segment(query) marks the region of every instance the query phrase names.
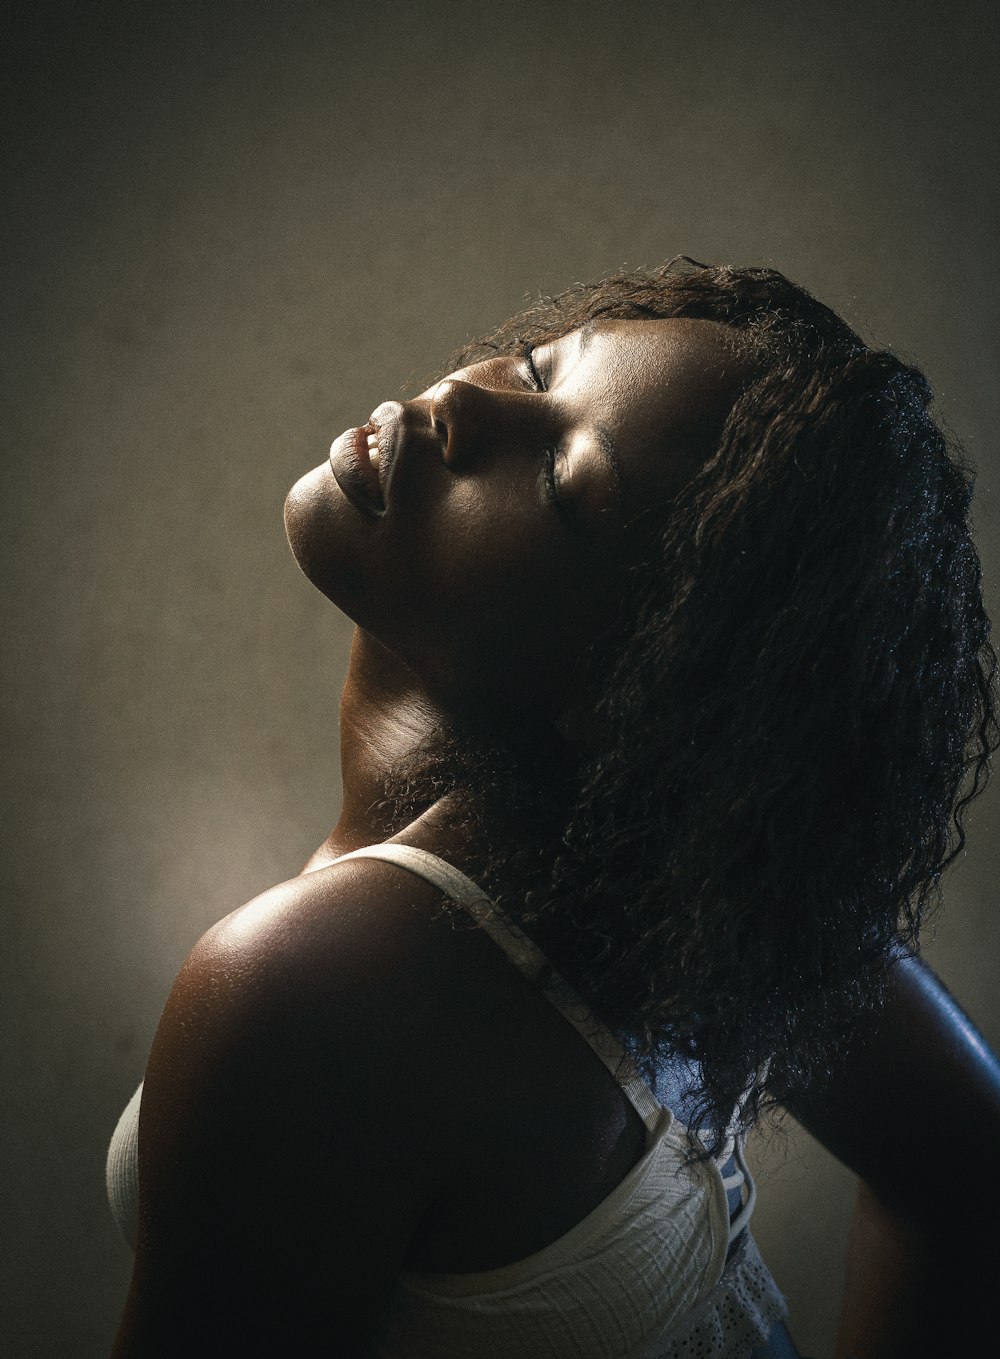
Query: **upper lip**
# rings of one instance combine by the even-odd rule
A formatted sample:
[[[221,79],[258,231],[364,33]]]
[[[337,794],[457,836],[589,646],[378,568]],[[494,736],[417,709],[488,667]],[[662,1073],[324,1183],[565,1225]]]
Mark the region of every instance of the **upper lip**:
[[[378,476],[384,504],[388,505],[388,490],[391,470],[396,457],[398,441],[396,430],[398,423],[396,412],[400,403],[387,401],[380,404],[369,417],[368,428],[376,435],[378,450]]]
[[[371,414],[368,427],[375,433],[378,445],[378,474],[383,501],[387,506],[390,502],[390,490],[394,472],[400,456],[421,433],[415,426],[417,412],[413,403],[405,405],[397,401],[387,401],[380,404]],[[429,426],[429,422],[425,419],[422,423]]]

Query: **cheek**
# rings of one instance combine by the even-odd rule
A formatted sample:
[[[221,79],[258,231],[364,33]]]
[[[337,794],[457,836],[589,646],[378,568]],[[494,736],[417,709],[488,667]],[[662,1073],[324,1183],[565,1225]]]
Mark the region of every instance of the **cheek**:
[[[602,624],[604,606],[599,585],[584,569],[562,527],[521,492],[520,497],[499,486],[486,501],[458,482],[455,494],[418,504],[414,496],[403,513],[373,525],[345,500],[323,464],[296,482],[285,502],[286,531],[294,556],[307,578],[352,619],[398,655],[429,684],[463,699],[478,693],[507,704],[564,702],[578,680],[580,655]]]
[[[411,617],[420,619],[423,632],[411,632],[411,647],[425,653],[422,665],[436,668],[451,683],[500,696],[506,701],[533,704],[563,700],[579,679],[580,657],[602,624],[604,603],[593,583],[584,579],[566,550],[518,535],[509,521],[504,535],[481,540],[469,532],[453,542],[413,578],[428,580],[432,612],[421,611],[415,600]]]
[[[565,568],[559,546],[536,507],[498,500],[487,511],[452,513],[434,536],[432,549],[425,559],[427,578],[433,582],[432,590],[446,612],[464,621],[466,627],[488,638],[496,634],[497,644],[512,643],[515,629],[557,611],[566,590]]]

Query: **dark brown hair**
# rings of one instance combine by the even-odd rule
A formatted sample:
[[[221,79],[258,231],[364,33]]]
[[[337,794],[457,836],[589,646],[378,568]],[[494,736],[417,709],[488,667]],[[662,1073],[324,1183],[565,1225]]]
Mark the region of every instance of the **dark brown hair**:
[[[748,375],[714,454],[678,495],[645,561],[631,568],[628,617],[601,657],[601,715],[611,738],[600,752],[571,765],[516,753],[483,757],[476,775],[481,789],[492,786],[507,819],[548,826],[547,844],[519,855],[504,843],[489,872],[489,888],[601,1017],[623,1037],[649,1076],[662,1057],[683,1055],[701,1065],[697,1127],[716,1146],[736,1104],[749,1125],[761,1108],[760,1071],[770,1067],[769,1089],[789,1099],[815,1085],[858,1012],[878,1003],[892,956],[915,946],[921,918],[938,897],[940,876],[964,844],[963,811],[984,784],[997,738],[994,655],[970,526],[971,471],[928,413],[932,393],[922,373],[888,352],[870,348],[828,308],[773,269],[699,265],[685,259],[649,273],[624,273],[541,300],[453,359],[460,364],[563,334],[594,318],[700,317],[730,326],[748,359]],[[453,746],[442,768],[475,764],[469,749]]]

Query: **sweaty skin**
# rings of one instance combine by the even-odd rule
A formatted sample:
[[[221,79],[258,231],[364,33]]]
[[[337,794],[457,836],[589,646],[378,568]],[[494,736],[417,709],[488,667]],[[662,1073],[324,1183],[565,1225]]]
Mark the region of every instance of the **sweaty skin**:
[[[385,490],[385,512],[375,518],[344,495],[326,462],[299,480],[288,497],[285,515],[290,544],[303,571],[322,592],[410,667],[436,702],[467,707],[474,700],[552,712],[566,705],[585,645],[614,616],[618,562],[713,446],[745,370],[732,355],[726,327],[701,320],[601,322],[534,350],[531,364],[520,354],[501,356],[459,371],[404,405],[386,403],[394,428],[401,431]],[[546,466],[550,458],[554,495],[546,489]]]
[[[390,863],[330,860],[393,833],[376,811],[386,780],[408,755],[456,721],[547,723],[568,734],[587,701],[577,658],[618,606],[621,560],[639,546],[652,518],[708,455],[743,376],[723,328],[707,321],[604,321],[525,355],[499,356],[451,375],[410,402],[377,408],[387,443],[381,511],[339,485],[333,456],[297,482],[285,505],[289,541],[306,575],[357,624],[341,709],[343,807],[331,833],[300,874],[220,921],[192,949],[169,998],[149,1059],[140,1126],[141,1222],[135,1269],[113,1359],[184,1355],[197,1359],[270,1354],[361,1356],[392,1283],[403,1266],[464,1271],[518,1259],[556,1239],[601,1202],[642,1154],[644,1127],[606,1070],[558,1013],[514,971],[482,931],[450,929],[436,890]],[[987,1335],[985,1291],[974,1283],[979,1265],[997,1274],[996,1233],[970,1244],[971,1224],[995,1222],[1000,1206],[997,1178],[977,1165],[986,1147],[1000,1145],[1000,1085],[996,1064],[933,976],[914,962],[898,968],[888,1011],[864,1029],[827,1086],[794,1112],[867,1186],[838,1359],[955,1354],[955,1334]],[[392,837],[474,868],[479,852],[441,798]],[[977,1160],[960,1197],[953,1189],[962,1158]]]

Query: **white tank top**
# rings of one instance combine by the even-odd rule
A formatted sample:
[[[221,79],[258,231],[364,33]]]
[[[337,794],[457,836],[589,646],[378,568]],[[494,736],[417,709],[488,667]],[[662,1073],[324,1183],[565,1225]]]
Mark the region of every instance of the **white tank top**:
[[[746,1359],[788,1311],[746,1228],[756,1195],[738,1144],[730,1137],[719,1158],[690,1162],[691,1139],[683,1125],[644,1082],[621,1044],[552,968],[542,953],[469,878],[436,855],[389,841],[342,856],[343,860],[364,857],[392,862],[428,880],[469,913],[524,975],[536,983],[605,1064],[648,1128],[645,1154],[601,1204],[559,1239],[523,1260],[496,1269],[460,1274],[402,1271],[385,1308],[370,1350],[375,1359]],[[137,1135],[141,1085],[120,1118],[107,1155],[107,1188],[112,1211],[127,1240],[134,1245],[138,1208]]]

